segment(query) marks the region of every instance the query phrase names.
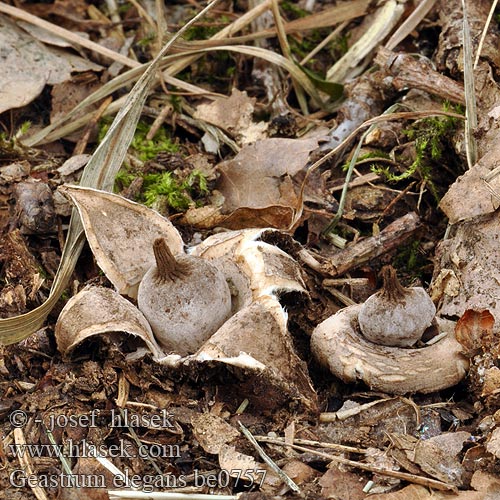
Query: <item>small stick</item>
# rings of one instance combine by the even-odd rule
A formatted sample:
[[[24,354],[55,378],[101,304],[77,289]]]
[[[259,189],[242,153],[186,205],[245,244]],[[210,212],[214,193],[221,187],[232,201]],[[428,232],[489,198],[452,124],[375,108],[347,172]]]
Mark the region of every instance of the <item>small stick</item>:
[[[336,412],[325,412],[321,413],[320,418],[320,422],[331,422],[339,420],[344,420],[348,418],[359,414],[363,411],[368,409],[378,404],[379,404],[390,400],[394,398],[384,399],[378,400],[367,403],[345,410],[340,410]]]
[[[239,421],[239,425],[242,431],[246,438],[250,441],[266,464],[280,477],[291,490],[296,492],[300,492],[300,490],[296,483],[284,472],[279,468],[265,452],[254,437],[246,427]]]
[[[392,477],[438,490],[443,491],[449,491],[458,492],[457,486],[429,478],[408,473],[390,470],[339,457],[327,453],[321,452],[300,446],[296,445],[290,445],[283,443],[284,446],[288,446],[296,450],[314,454],[315,455],[326,458],[332,461],[385,476]]]
[[[377,235],[365,239],[354,245],[349,246],[345,249],[332,256],[324,267],[324,272],[333,277],[341,275],[354,268],[399,246],[419,228],[420,222],[418,214],[411,212],[406,215],[398,219],[390,224]]]
[[[335,287],[344,285],[348,285],[352,286],[357,285],[362,286],[366,286],[370,284],[370,280],[367,278],[338,278],[336,279],[327,279],[323,280],[322,285],[325,287]]]
[[[332,295],[343,304],[346,306],[349,306],[357,304],[356,302],[352,300],[352,299],[335,288],[328,288],[329,293]]]
[[[293,444],[300,445],[314,446],[324,448],[335,449],[342,452],[351,453],[364,454],[368,451],[362,448],[348,446],[335,443],[323,442],[311,440],[294,438]],[[279,445],[283,445],[287,444],[283,438],[278,437],[274,438],[266,436],[255,436],[255,439],[260,442]]]
[[[408,87],[423,90],[432,94],[451,101],[455,103],[464,104],[465,100],[464,88],[461,84],[450,78],[434,70],[431,66],[425,59],[417,60],[412,56],[408,54],[392,52],[386,48],[381,47],[376,55],[375,62],[389,71],[393,75],[392,85],[397,90],[401,90]]]

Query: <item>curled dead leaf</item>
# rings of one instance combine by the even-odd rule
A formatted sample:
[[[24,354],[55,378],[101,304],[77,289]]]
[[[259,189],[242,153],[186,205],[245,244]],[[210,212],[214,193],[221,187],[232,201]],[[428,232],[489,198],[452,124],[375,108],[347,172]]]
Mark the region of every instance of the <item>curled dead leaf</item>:
[[[467,309],[458,321],[455,328],[455,335],[458,342],[463,346],[466,356],[471,357],[477,354],[481,351],[486,351],[490,349],[493,338],[493,329],[495,320],[492,314],[487,310],[479,311]]]
[[[259,141],[254,144],[244,146],[233,159],[221,163],[218,167],[221,175],[216,188],[224,195],[224,203],[221,210],[221,215],[225,215],[223,226],[234,229],[245,227],[274,227],[284,229],[289,227],[300,204],[300,187],[302,179],[298,179],[308,163],[310,153],[317,148],[318,138],[300,139],[271,138]]]

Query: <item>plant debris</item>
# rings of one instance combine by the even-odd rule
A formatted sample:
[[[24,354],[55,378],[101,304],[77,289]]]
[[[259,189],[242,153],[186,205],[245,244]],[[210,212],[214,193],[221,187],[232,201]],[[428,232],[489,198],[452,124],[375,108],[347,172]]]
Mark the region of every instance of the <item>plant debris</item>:
[[[142,498],[162,494],[170,498],[271,499],[492,500],[500,497],[500,335],[498,238],[499,180],[499,27],[494,2],[442,1],[217,0],[204,4],[182,0],[172,2],[58,1],[0,3],[0,235],[0,499]],[[427,311],[402,319],[416,290],[426,295]],[[386,293],[377,292],[381,268],[402,280]],[[383,295],[390,299],[359,319],[361,309]],[[225,304],[220,315],[210,324],[216,297]],[[173,281],[184,289],[168,305],[164,297],[173,292]],[[182,329],[173,332],[172,312]],[[188,330],[197,341],[183,344]],[[409,326],[406,340],[393,342]],[[194,306],[200,320],[185,311]],[[190,266],[200,262],[201,277]]]

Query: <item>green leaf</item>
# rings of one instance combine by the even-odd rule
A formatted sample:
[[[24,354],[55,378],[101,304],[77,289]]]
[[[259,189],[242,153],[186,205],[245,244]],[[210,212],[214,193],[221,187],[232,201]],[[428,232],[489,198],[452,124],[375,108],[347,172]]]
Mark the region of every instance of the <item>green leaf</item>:
[[[342,84],[337,83],[328,81],[324,79],[314,72],[307,68],[298,64],[296,65],[304,72],[314,85],[317,89],[329,95],[333,100],[337,100],[342,97],[344,88]]]

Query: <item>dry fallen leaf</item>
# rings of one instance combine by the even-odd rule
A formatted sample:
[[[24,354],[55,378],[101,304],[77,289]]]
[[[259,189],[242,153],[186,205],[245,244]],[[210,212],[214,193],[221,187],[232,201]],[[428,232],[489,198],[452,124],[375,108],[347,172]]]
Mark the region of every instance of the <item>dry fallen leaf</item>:
[[[500,459],[500,427],[496,427],[498,428],[494,429],[490,436],[486,445],[486,450],[490,453],[494,455],[497,459]]]
[[[282,468],[283,472],[298,485],[306,484],[314,479],[319,474],[318,471],[306,464],[299,460],[295,459],[286,463]]]
[[[0,95],[0,113],[9,109],[21,107],[29,103],[39,95],[46,84],[53,85],[71,79],[71,71],[83,71],[100,69],[101,67],[75,55],[65,53],[58,50],[47,47],[20,28],[5,16],[0,16],[0,45],[2,49],[2,56],[0,60],[0,87],[2,91]]]
[[[479,311],[469,309],[465,311],[457,323],[455,329],[455,334],[458,342],[462,344],[466,355],[471,357],[477,354],[482,350],[487,351],[492,338],[492,333],[495,320],[491,313],[487,310]]]
[[[463,468],[455,454],[449,452],[449,448],[455,446],[456,437],[450,436],[451,432],[446,434],[452,441],[450,446],[446,447],[446,441],[443,442],[443,435],[437,436],[441,439],[432,438],[418,441],[415,447],[414,454],[414,462],[420,466],[426,473],[435,478],[444,482],[460,486],[462,483]],[[463,442],[468,436],[462,435],[458,438]]]
[[[484,383],[482,387],[481,397],[487,398],[491,396],[500,395],[500,368],[494,366],[487,369],[484,374]]]
[[[328,498],[335,499],[362,500],[366,498],[366,494],[363,491],[364,482],[360,481],[361,478],[353,472],[343,471],[333,464],[320,479],[319,483],[322,488],[321,493],[323,497]]]
[[[214,454],[218,454],[225,445],[240,436],[240,432],[220,417],[209,413],[195,414],[191,419],[191,423],[193,427],[193,434],[201,446],[207,453]]]
[[[221,173],[217,188],[225,198],[221,213],[238,218],[239,227],[244,227],[243,224],[249,224],[260,227],[264,225],[282,228],[287,228],[293,219],[293,215],[299,207],[299,193],[300,183],[295,183],[294,177],[306,168],[310,153],[319,145],[317,139],[291,139],[275,138],[259,141],[253,145],[244,146],[241,150],[233,159],[220,163],[218,168]],[[252,219],[257,219],[256,225]]]
[[[498,252],[498,234],[500,234],[500,214],[496,212],[475,219],[457,224],[456,232],[453,236],[440,242],[436,251],[436,269],[449,269],[453,274],[453,280],[460,287],[453,286],[453,295],[444,294],[439,308],[439,315],[449,317],[462,316],[467,309],[482,310],[488,310],[495,319],[494,333],[500,332],[500,303],[498,299],[500,278],[500,252]]]
[[[449,219],[450,224],[454,224],[460,221],[467,220],[479,216],[494,212],[500,205],[500,175],[495,175],[491,173],[498,165],[498,160],[500,152],[500,146],[498,141],[494,141],[490,148],[480,160],[480,161],[455,181],[443,197],[439,206],[445,213]]]
[[[245,90],[242,92],[233,87],[231,96],[227,97],[216,97],[210,104],[201,104],[197,106],[194,118],[203,120],[216,126],[232,134],[240,144],[248,144],[264,138],[268,125],[266,122],[254,123],[252,114],[253,115],[256,98],[249,98]]]
[[[223,445],[219,453],[219,463],[221,470],[226,471],[232,477],[247,479],[253,478],[253,480],[259,484],[264,478],[266,469],[262,466],[252,457],[239,452],[232,446],[227,445]]]

